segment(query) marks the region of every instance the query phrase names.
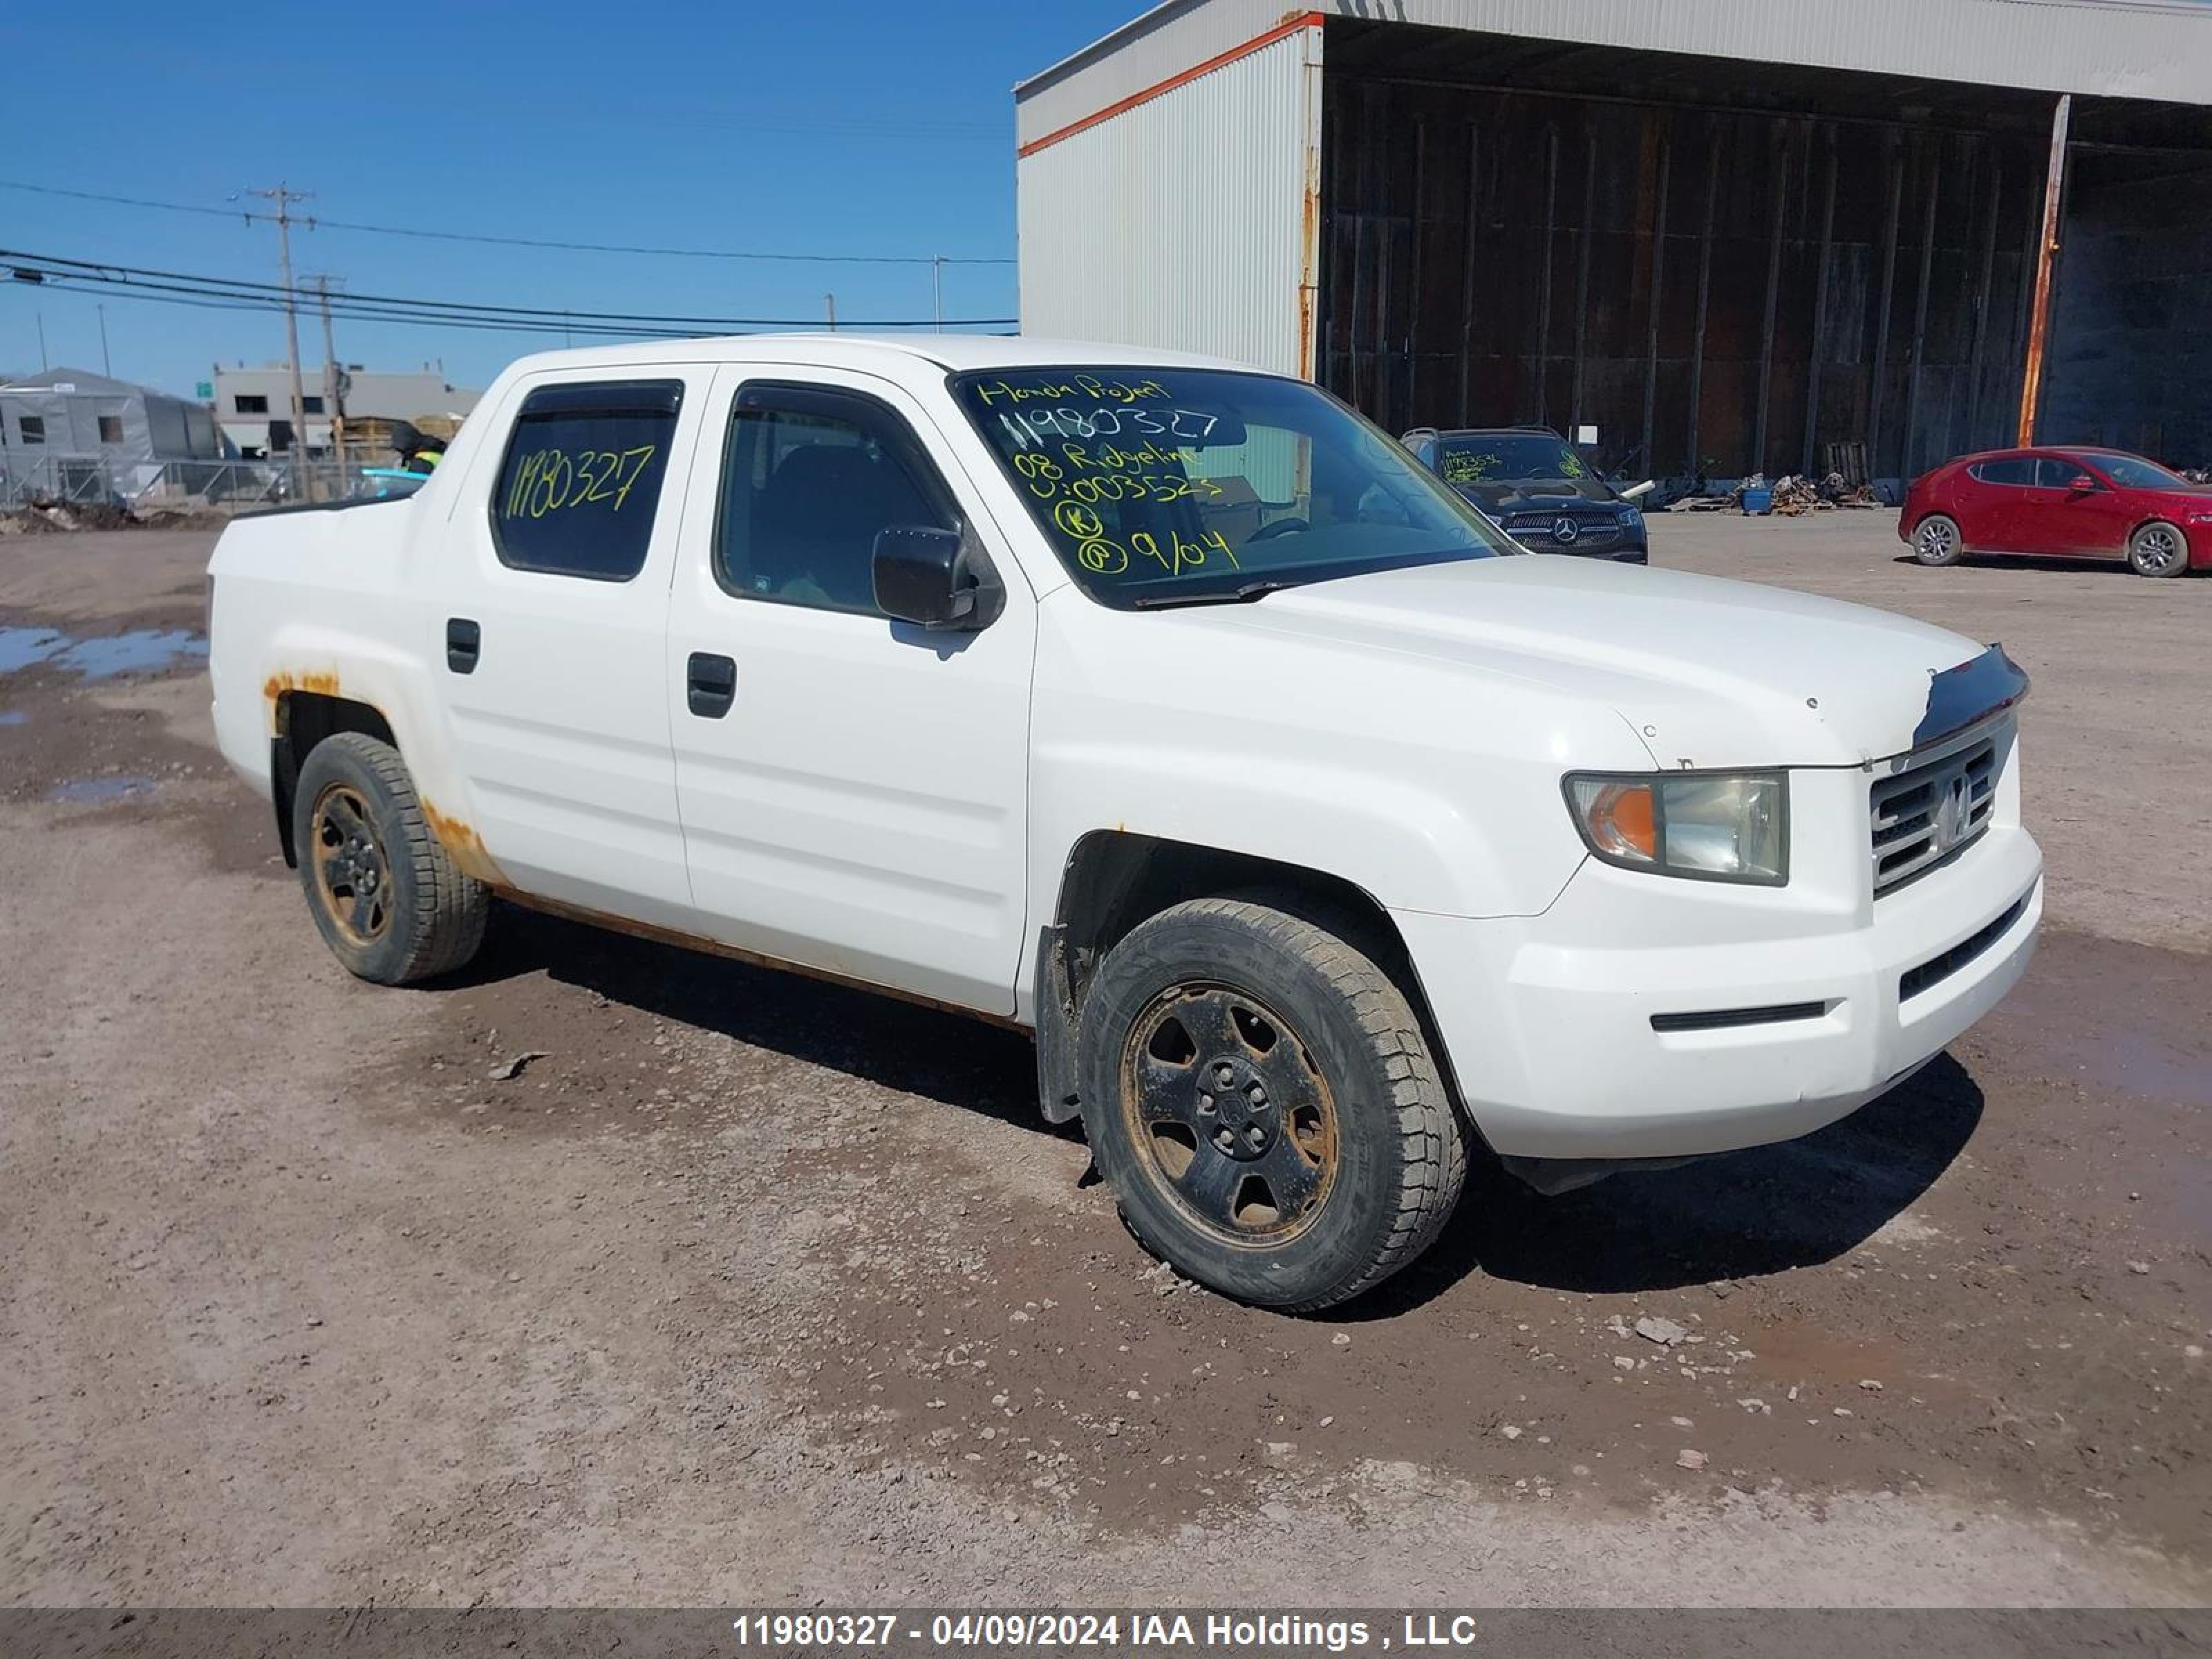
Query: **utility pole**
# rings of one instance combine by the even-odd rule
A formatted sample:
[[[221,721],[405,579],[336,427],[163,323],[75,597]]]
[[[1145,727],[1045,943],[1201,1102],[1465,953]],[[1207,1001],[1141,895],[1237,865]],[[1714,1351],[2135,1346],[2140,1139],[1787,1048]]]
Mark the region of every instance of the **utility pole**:
[[[2017,443],[2022,447],[2033,447],[2043,379],[2053,276],[2053,257],[2058,250],[2062,196],[2066,165],[2071,94],[2061,94],[2055,106],[2035,269],[2033,301],[2017,427]]]
[[[35,313],[40,345],[40,368],[42,374],[49,368],[48,352],[43,325],[43,313],[41,309]]]
[[[96,304],[102,349],[103,374],[112,379],[112,364],[110,360],[109,345],[105,323],[105,311],[104,303]]]
[[[311,193],[290,191],[283,180],[272,189],[253,189],[245,193],[272,201],[276,204],[275,222],[278,226],[289,361],[293,436],[291,458],[295,477],[301,481],[302,499],[312,499],[310,476],[300,468],[306,446],[305,407],[296,315],[296,296],[289,246],[290,204],[309,200]]]
[[[833,332],[836,331],[836,301],[834,291],[824,295],[828,330]]]
[[[933,257],[933,313],[936,327],[940,332],[943,329],[944,317],[942,290],[943,269],[945,262],[945,256],[939,254]]]
[[[332,450],[342,472],[349,460],[341,389],[342,373],[335,352],[332,320],[330,302],[331,276],[319,273],[307,278],[318,293],[325,349],[325,409],[331,423]]]

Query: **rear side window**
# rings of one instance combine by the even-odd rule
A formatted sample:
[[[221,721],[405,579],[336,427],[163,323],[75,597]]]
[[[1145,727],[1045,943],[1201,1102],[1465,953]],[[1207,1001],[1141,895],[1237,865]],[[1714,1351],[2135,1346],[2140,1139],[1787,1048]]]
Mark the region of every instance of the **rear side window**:
[[[962,527],[947,489],[904,419],[890,408],[865,395],[819,386],[756,382],[739,392],[728,436],[714,554],[714,573],[726,591],[745,597],[823,610],[880,616],[874,597],[872,557],[876,538],[884,528],[922,526],[956,530]]]
[[[2016,457],[1995,459],[1978,463],[1969,469],[1972,476],[1984,483],[2024,486],[2033,483],[2036,463],[2033,458]]]
[[[490,501],[495,549],[504,564],[523,570],[617,581],[631,580],[644,565],[684,387],[678,380],[542,386],[528,394],[514,424]]]

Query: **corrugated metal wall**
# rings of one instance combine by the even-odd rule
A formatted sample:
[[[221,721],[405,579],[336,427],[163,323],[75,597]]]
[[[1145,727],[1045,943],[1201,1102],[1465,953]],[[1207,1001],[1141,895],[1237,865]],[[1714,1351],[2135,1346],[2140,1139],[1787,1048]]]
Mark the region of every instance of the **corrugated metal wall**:
[[[1871,477],[1908,476],[1962,450],[2008,441],[2018,386],[2044,165],[2033,140],[1843,120],[1353,79],[1332,70],[1328,90],[1321,381],[1394,431],[1418,424],[1596,424],[1607,462],[1667,477],[1826,471],[1828,444],[1861,444]]]
[[[1022,156],[1017,164],[1020,307],[1024,333],[1150,346],[1224,356],[1283,373],[1305,373],[1301,298],[1312,236],[1308,169],[1319,132],[1320,30],[1299,29],[1176,88]]]

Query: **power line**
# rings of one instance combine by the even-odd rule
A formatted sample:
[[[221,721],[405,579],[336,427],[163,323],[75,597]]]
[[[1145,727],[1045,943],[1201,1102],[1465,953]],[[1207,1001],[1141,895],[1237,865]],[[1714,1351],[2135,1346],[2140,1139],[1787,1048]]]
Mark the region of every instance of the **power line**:
[[[616,331],[695,334],[702,330],[811,327],[813,319],[638,313],[501,305],[371,294],[348,294],[343,300],[348,314],[404,313],[396,319],[528,325],[534,332],[585,324],[616,325]],[[263,308],[282,309],[294,291],[289,285],[83,260],[0,247],[0,259],[9,262],[17,280],[40,283],[68,280],[124,289],[256,302]],[[853,320],[856,326],[887,328],[920,328],[1010,325],[1016,319],[879,318]]]
[[[841,254],[781,251],[724,250],[572,241],[376,224],[316,216],[303,220],[311,228],[416,239],[561,251],[627,254],[662,258],[795,263],[915,265],[1013,265],[1013,258],[983,256],[958,257]],[[48,196],[224,218],[240,218],[249,223],[273,218],[271,215],[0,179],[0,187]]]

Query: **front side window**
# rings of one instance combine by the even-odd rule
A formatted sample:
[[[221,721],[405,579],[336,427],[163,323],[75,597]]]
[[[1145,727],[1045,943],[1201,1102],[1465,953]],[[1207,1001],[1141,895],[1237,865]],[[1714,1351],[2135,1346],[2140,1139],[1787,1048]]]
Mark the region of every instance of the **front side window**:
[[[2120,488],[2162,489],[2191,488],[2187,481],[2166,468],[2141,457],[2113,453],[2097,453],[2087,458]],[[2074,471],[2087,470],[2078,466]]]
[[[873,593],[873,552],[877,536],[887,528],[920,526],[957,530],[961,525],[945,488],[902,416],[874,399],[829,388],[781,384],[747,386],[737,399],[725,449],[723,486],[714,547],[714,574],[726,590],[744,597],[845,612],[880,616]]]
[[[495,547],[502,562],[517,569],[607,580],[629,580],[643,568],[684,388],[678,380],[580,383],[540,386],[526,395],[514,427],[489,502]]]
[[[1118,608],[1249,599],[1271,590],[1381,569],[1513,553],[1512,544],[1396,442],[1312,385],[1285,378],[1225,370],[1044,368],[968,374],[951,380],[953,394],[1006,470],[1072,576],[1093,599]]]
[[[1564,441],[1547,434],[1498,434],[1448,438],[1441,441],[1437,470],[1445,480],[1456,485],[1534,482],[1578,483],[1591,477],[1589,465]]]

